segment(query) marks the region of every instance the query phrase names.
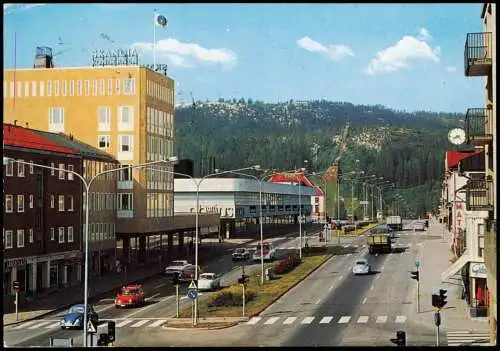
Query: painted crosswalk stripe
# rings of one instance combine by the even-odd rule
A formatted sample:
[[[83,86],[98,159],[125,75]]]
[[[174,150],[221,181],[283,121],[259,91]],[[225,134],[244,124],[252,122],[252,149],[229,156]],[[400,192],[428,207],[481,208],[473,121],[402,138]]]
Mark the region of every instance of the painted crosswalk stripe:
[[[272,317],[268,319],[264,324],[269,325],[273,324],[281,317]]]
[[[378,316],[376,320],[376,323],[385,323],[387,321],[388,317],[386,316]]]
[[[115,327],[118,327],[119,328],[124,326],[134,321],[135,320],[130,319],[126,319],[128,320],[125,320],[120,323],[115,325]]]
[[[350,316],[343,316],[339,319],[338,323],[341,324],[345,324],[349,322],[351,318]]]
[[[150,321],[148,318],[147,320],[143,320],[139,321],[136,323],[132,325],[130,326],[134,328],[140,327],[145,324],[149,322]]]
[[[301,324],[311,324],[312,322],[315,318],[316,317],[305,317],[301,322]]]
[[[24,329],[31,325],[32,325],[39,322],[40,321],[36,320],[34,321],[30,321],[14,327],[11,329]]]
[[[253,318],[249,320],[246,324],[253,325],[257,324],[261,319],[261,317],[253,317]]]
[[[27,329],[36,329],[44,326],[51,323],[51,321],[45,321],[41,322],[30,327]]]
[[[357,321],[357,323],[367,323],[369,318],[369,316],[360,316]]]
[[[324,317],[320,320],[320,322],[318,323],[322,324],[326,324],[330,323],[333,318],[334,317],[328,316]]]
[[[283,324],[288,325],[292,324],[297,318],[298,317],[289,317],[287,318],[286,318],[284,322],[283,323]]]
[[[47,329],[55,328],[60,326],[60,322],[56,322],[54,323],[53,323],[45,327]]]
[[[147,326],[150,327],[158,327],[160,326],[168,320],[158,320],[153,323]]]
[[[474,332],[466,331],[451,331],[447,333],[447,346],[469,346],[478,345],[485,346],[490,344],[490,333],[487,331],[478,331]]]
[[[405,323],[406,319],[406,316],[401,315],[397,315],[399,316],[396,316],[395,323]]]

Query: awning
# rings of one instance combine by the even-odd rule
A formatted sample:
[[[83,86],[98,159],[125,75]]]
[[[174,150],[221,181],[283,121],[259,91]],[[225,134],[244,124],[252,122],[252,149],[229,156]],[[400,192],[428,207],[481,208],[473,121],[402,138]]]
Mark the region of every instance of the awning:
[[[447,280],[451,277],[458,273],[464,266],[472,260],[472,259],[468,253],[469,252],[465,252],[463,255],[448,268],[441,274],[441,279],[443,282]]]

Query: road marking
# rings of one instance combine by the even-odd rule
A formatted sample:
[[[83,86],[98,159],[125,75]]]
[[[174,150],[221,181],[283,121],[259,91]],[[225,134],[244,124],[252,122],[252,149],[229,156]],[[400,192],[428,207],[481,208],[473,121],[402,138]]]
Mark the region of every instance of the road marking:
[[[249,320],[246,324],[250,325],[254,325],[258,323],[261,319],[261,317],[251,317],[253,318]]]
[[[357,323],[367,323],[369,318],[369,316],[360,316],[357,321]]]
[[[287,318],[286,318],[284,322],[283,323],[283,324],[288,325],[292,324],[297,318],[298,317],[289,317]]]
[[[341,275],[340,274],[339,279],[342,279],[343,277],[343,275]]]
[[[131,327],[136,328],[141,326],[149,322],[151,320],[147,319],[146,320],[142,320],[132,325],[131,326]]]
[[[380,275],[378,275],[374,278],[377,279],[381,278],[380,277]]]
[[[165,283],[162,283],[158,285],[153,288],[158,289],[162,287],[163,286],[165,286]]]
[[[49,329],[55,328],[60,326],[60,322],[56,322],[54,323],[49,325],[44,328]]]
[[[374,287],[372,284],[370,287],[370,291],[371,291],[375,288]]]
[[[134,321],[135,320],[129,319],[127,319],[125,320],[120,323],[115,325],[115,327],[118,327],[119,328],[124,326]]]
[[[319,323],[322,324],[326,324],[330,323],[333,318],[334,317],[328,316],[327,317],[323,317],[320,321]]]
[[[168,320],[161,319],[163,320],[158,320],[153,323],[147,326],[150,327],[158,327],[160,326]]]
[[[268,319],[264,324],[269,325],[273,324],[281,317],[272,317]]]
[[[321,299],[320,297],[315,303],[316,305],[320,303]]]
[[[345,324],[349,322],[351,318],[350,316],[343,316],[339,319],[338,323],[341,324]]]
[[[14,327],[11,329],[23,329],[35,323],[39,322],[39,320],[34,320],[36,321],[30,321]]]
[[[406,316],[401,315],[397,315],[399,316],[396,316],[395,323],[405,323],[406,319]]]
[[[386,316],[378,316],[376,320],[376,323],[384,323],[386,322],[388,317]]]
[[[301,322],[301,324],[311,324],[315,317],[305,317]]]
[[[39,328],[51,323],[51,321],[45,321],[41,322],[30,327],[27,329],[34,329]]]
[[[157,308],[156,304],[151,304],[147,306],[146,306],[131,313],[124,317],[125,318],[129,318],[137,314],[147,310],[156,306]],[[171,298],[176,297],[172,295],[170,296],[168,296],[162,299],[160,299],[159,303],[163,302]],[[159,295],[159,293],[156,294],[151,297],[154,297]],[[202,294],[197,294],[200,295]]]
[[[330,291],[335,287],[333,285],[329,287],[328,291]]]
[[[367,298],[365,297],[362,302],[362,304],[365,304],[367,300]]]

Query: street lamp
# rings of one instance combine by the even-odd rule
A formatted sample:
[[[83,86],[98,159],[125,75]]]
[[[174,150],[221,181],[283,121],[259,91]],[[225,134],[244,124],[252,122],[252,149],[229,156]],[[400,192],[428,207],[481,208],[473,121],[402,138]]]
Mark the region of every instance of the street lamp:
[[[84,309],[83,332],[83,346],[87,348],[87,342],[88,300],[88,262],[89,222],[89,208],[90,210],[89,195],[90,187],[94,181],[98,176],[121,171],[126,168],[130,169],[139,168],[161,163],[177,163],[177,157],[172,157],[167,160],[162,160],[154,161],[137,165],[130,165],[127,167],[108,170],[96,174],[87,182],[84,177],[75,171],[32,163],[26,162],[7,157],[3,157],[3,164],[10,162],[14,162],[31,166],[53,170],[62,171],[66,173],[70,173],[78,177],[82,182],[85,188],[85,252],[84,275]]]

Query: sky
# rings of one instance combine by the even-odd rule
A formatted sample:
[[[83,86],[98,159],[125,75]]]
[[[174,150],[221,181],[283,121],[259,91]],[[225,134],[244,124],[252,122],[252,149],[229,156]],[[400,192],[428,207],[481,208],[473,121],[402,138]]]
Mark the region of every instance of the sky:
[[[481,4],[164,4],[4,4],[4,67],[32,68],[36,46],[53,47],[55,66],[90,66],[92,50],[133,48],[138,51],[140,63],[149,64],[153,62],[153,38],[156,31],[156,63],[168,64],[168,75],[176,81],[176,104],[189,103],[192,95],[198,101],[241,98],[273,102],[322,99],[369,105],[384,105],[394,109],[411,111],[464,112],[468,109],[484,105],[484,78],[464,76],[464,45],[467,32],[482,32]],[[166,27],[154,26],[155,11],[169,20]]]

